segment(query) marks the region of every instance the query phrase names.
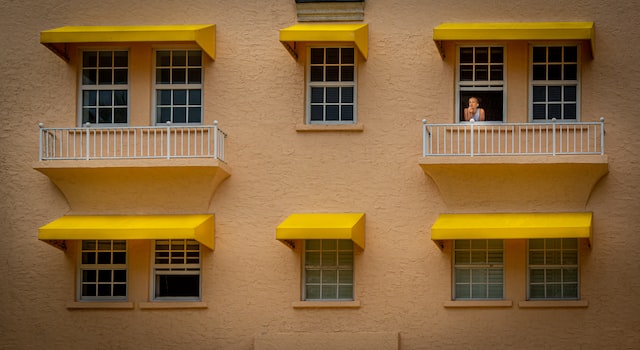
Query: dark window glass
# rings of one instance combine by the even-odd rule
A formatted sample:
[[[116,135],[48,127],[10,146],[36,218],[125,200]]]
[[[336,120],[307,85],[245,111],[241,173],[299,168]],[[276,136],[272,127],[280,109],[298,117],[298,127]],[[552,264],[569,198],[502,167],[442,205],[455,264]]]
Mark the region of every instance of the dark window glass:
[[[323,106],[319,105],[312,105],[311,108],[311,113],[310,117],[311,121],[322,121],[323,119]]]
[[[549,47],[548,50],[548,61],[551,62],[562,62],[562,47]]]
[[[354,67],[352,66],[345,66],[341,67],[341,81],[354,81]]]
[[[337,66],[327,66],[326,69],[326,77],[325,81],[339,81],[339,67]]]
[[[326,120],[329,121],[338,121],[340,116],[339,115],[339,110],[338,106],[330,105],[328,106],[326,106]]]
[[[326,64],[338,64],[340,63],[339,58],[339,52],[340,52],[339,48],[327,48],[326,51]]]
[[[313,87],[311,90],[311,102],[314,103],[323,103],[324,101],[324,88],[317,87]]]
[[[554,101],[552,102],[562,101],[562,87],[560,86],[549,86],[548,89],[548,101]]]
[[[83,67],[97,67],[97,52],[95,51],[84,51],[83,54]]]
[[[169,67],[171,64],[171,51],[156,51],[156,66],[163,67]]]
[[[199,291],[200,285],[200,276],[196,275],[156,275],[156,297],[199,297],[200,293]]]
[[[326,102],[329,103],[338,103],[339,101],[339,88],[335,87],[328,87],[326,90]]]
[[[562,80],[562,65],[558,64],[552,64],[548,65],[548,80]]]
[[[565,56],[564,57],[564,62],[570,63],[573,62],[577,62],[577,46],[565,46],[564,49]]]
[[[498,63],[503,63],[503,48],[501,47],[491,47],[490,51],[491,53],[491,63],[495,64]]]
[[[577,101],[577,92],[576,94],[577,89],[576,86],[565,86],[564,89],[564,100],[565,102],[569,102],[573,101],[573,102]]]
[[[354,49],[352,48],[342,48],[341,52],[342,56],[341,64],[354,64],[355,55],[354,54]]]
[[[186,108],[182,107],[177,107],[173,109],[173,122],[176,123],[186,123]]]
[[[311,64],[323,64],[324,62],[324,49],[322,48],[312,48],[311,51],[311,58],[310,60]]]
[[[564,80],[577,80],[577,64],[565,64],[564,67]]]
[[[342,91],[342,95],[341,102],[344,103],[353,103],[354,101],[354,89],[351,87],[343,87],[341,93]]]
[[[184,68],[174,68],[170,71],[172,71],[172,83],[175,84],[185,84],[186,82],[186,69]]]
[[[533,80],[546,80],[546,65],[533,65]]]
[[[475,48],[475,63],[488,63],[489,56],[488,51],[489,51],[487,47],[477,47],[479,48]]]
[[[546,102],[546,87],[544,86],[534,86],[533,89],[533,102]]]

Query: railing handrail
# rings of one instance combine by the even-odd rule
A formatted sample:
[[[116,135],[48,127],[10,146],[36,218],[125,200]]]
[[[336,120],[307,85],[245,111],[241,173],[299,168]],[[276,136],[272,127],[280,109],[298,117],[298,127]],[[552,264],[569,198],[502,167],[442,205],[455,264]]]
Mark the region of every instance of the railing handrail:
[[[472,122],[456,123],[438,123],[430,124],[423,118],[423,156],[453,156],[530,155],[548,155],[569,154],[573,155],[590,154],[604,154],[604,117],[597,121],[588,122],[566,121],[559,121],[524,123]]]
[[[94,126],[88,123],[81,127],[44,127],[43,123],[39,123],[39,160],[75,160],[106,159],[191,158],[214,158],[224,162],[224,140],[228,135],[218,127],[218,122],[214,121],[213,125],[174,125],[170,123],[152,126]]]

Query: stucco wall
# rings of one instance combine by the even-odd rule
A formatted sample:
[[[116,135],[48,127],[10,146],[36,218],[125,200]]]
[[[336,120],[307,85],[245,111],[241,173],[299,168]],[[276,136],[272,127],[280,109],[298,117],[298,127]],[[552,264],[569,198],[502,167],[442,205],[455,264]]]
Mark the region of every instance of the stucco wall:
[[[0,137],[0,236],[0,301],[0,348],[186,348],[249,349],[283,335],[315,333],[366,334],[399,334],[400,349],[521,348],[595,349],[608,348],[636,348],[640,342],[640,269],[637,262],[640,198],[640,144],[635,102],[640,94],[636,24],[640,11],[634,1],[606,2],[594,0],[574,2],[510,0],[479,4],[473,1],[366,0],[364,23],[369,23],[369,59],[358,63],[358,121],[365,126],[362,132],[296,132],[296,125],[304,121],[304,63],[295,61],[278,41],[278,31],[297,22],[294,0],[261,1],[203,0],[144,2],[67,0],[48,3],[26,0],[0,3],[0,103],[3,119]],[[40,31],[67,25],[195,24],[216,23],[216,60],[205,65],[205,124],[217,119],[228,136],[225,155],[232,175],[219,186],[209,209],[216,215],[216,251],[204,253],[203,265],[205,309],[153,310],[91,310],[66,308],[75,296],[76,257],[71,250],[65,253],[37,240],[37,228],[71,211],[64,197],[47,177],[33,169],[38,149],[38,122],[57,127],[76,125],[76,73],[73,63],[67,64],[38,42]],[[451,247],[441,250],[430,240],[429,229],[439,214],[448,211],[434,182],[420,169],[422,118],[435,122],[452,122],[454,111],[454,55],[442,60],[432,40],[432,29],[442,22],[470,22],[475,21],[593,21],[596,25],[595,58],[582,61],[581,120],[606,119],[606,153],[609,158],[609,173],[596,185],[584,210],[594,212],[594,245],[581,247],[581,297],[589,302],[587,308],[520,308],[517,303],[525,298],[525,241],[509,241],[507,297],[515,303],[509,308],[446,308],[442,305],[451,299]],[[300,252],[275,241],[275,227],[293,212],[366,212],[366,250],[355,255],[356,296],[360,308],[293,308],[291,303],[300,300]],[[134,303],[147,301],[149,242],[133,242],[134,285],[130,299]],[[527,92],[509,89],[509,114],[525,113]]]

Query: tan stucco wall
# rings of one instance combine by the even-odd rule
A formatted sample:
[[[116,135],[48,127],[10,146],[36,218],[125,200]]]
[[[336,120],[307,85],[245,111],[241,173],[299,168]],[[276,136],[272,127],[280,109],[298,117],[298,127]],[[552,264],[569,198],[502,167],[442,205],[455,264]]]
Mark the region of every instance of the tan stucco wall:
[[[0,348],[198,348],[231,349],[274,348],[273,341],[299,335],[300,341],[286,340],[287,345],[305,344],[327,333],[338,333],[335,339],[349,339],[345,334],[354,333],[354,344],[366,344],[369,332],[387,346],[397,340],[400,349],[523,348],[593,349],[638,347],[640,343],[640,269],[637,262],[640,200],[640,143],[635,102],[640,94],[636,24],[640,11],[634,1],[606,2],[595,0],[576,2],[510,0],[479,4],[473,1],[371,0],[365,2],[364,23],[369,23],[369,59],[358,63],[358,119],[364,130],[353,132],[298,132],[295,127],[304,121],[304,63],[294,60],[278,41],[278,30],[296,23],[295,1],[190,0],[179,2],[84,1],[72,0],[49,3],[29,0],[0,3],[0,108],[3,119],[0,137],[0,235],[0,302]],[[216,23],[216,59],[205,66],[205,124],[217,120],[228,135],[225,152],[232,175],[220,184],[208,209],[216,215],[215,251],[203,253],[203,299],[207,308],[141,310],[140,305],[148,300],[150,242],[133,240],[130,245],[130,309],[68,309],[75,296],[76,257],[73,244],[66,254],[37,239],[37,228],[72,211],[64,197],[47,176],[33,169],[38,149],[38,123],[59,127],[77,125],[77,71],[39,43],[39,31],[70,25],[184,24]],[[582,60],[581,120],[606,119],[606,151],[610,172],[595,186],[584,209],[594,213],[593,247],[581,246],[581,296],[589,306],[576,308],[523,308],[519,303],[525,299],[525,241],[507,242],[506,298],[513,302],[510,307],[476,308],[444,307],[451,298],[451,247],[441,249],[431,241],[429,229],[438,215],[449,210],[435,184],[420,168],[423,117],[432,122],[453,122],[455,55],[442,59],[430,35],[439,23],[475,21],[593,21],[597,25],[595,58]],[[293,212],[366,212],[366,250],[355,255],[356,298],[360,308],[292,308],[292,303],[300,300],[300,249],[293,250],[275,240],[275,227]],[[526,80],[526,63],[514,64],[527,57],[525,44],[511,44],[509,50],[508,114],[515,121],[525,121],[527,90],[514,82]],[[144,106],[152,99],[147,87],[132,94],[132,124],[143,125],[150,119]],[[151,56],[131,62],[144,66]],[[134,53],[143,51],[144,45],[136,45]],[[542,204],[530,210],[548,210]]]

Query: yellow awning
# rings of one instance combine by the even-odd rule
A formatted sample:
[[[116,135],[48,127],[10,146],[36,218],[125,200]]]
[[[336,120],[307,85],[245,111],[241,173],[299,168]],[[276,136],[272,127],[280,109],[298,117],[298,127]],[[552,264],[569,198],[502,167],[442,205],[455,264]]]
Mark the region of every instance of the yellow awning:
[[[354,241],[352,242],[363,250],[365,246],[365,213],[318,213],[302,214],[298,213],[292,214],[279,225],[276,227],[276,239],[287,243],[295,240],[318,239],[348,239]]]
[[[575,213],[504,213],[482,214],[441,214],[431,228],[431,239],[435,241],[465,239],[522,239],[545,238],[586,238],[591,240],[592,232],[592,213],[583,212]]]
[[[194,239],[211,249],[214,249],[214,215],[210,214],[200,215],[163,215],[141,216],[64,216],[50,223],[39,228],[38,238],[43,241],[52,242],[57,246],[56,242],[67,240],[116,240],[157,239]]]
[[[211,59],[215,59],[215,24],[205,25],[172,25],[150,26],[67,26],[40,32],[40,42],[64,59],[69,60],[67,45],[71,44],[104,43],[147,42],[175,42],[182,43],[189,42],[196,43]]]
[[[442,41],[466,41],[473,40],[490,41],[513,40],[532,40],[555,41],[587,41],[590,45],[592,57],[595,50],[595,34],[593,22],[521,22],[517,23],[444,23],[439,25],[433,29],[433,38],[442,55]]]
[[[365,60],[368,56],[368,24],[297,24],[280,30],[280,41],[296,59],[297,57],[296,46],[296,42],[353,42]]]

